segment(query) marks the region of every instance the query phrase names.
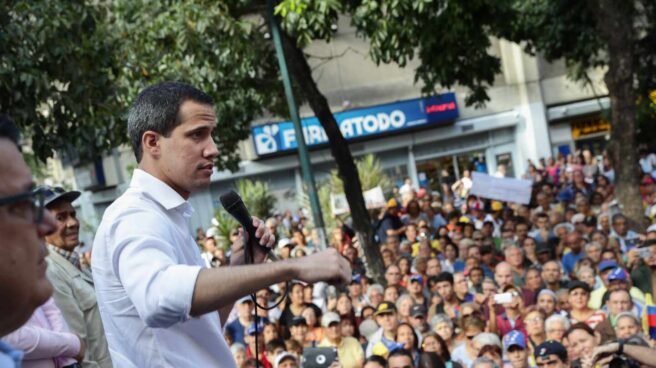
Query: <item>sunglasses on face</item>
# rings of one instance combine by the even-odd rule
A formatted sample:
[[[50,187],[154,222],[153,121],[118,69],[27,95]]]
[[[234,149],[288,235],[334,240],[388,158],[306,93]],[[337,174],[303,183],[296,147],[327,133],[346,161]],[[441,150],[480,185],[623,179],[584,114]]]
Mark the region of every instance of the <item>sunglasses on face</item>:
[[[11,212],[21,216],[28,220],[29,220],[38,225],[43,219],[45,204],[45,199],[47,194],[45,188],[38,188],[36,189],[27,191],[16,195],[0,198],[0,206],[8,206]]]

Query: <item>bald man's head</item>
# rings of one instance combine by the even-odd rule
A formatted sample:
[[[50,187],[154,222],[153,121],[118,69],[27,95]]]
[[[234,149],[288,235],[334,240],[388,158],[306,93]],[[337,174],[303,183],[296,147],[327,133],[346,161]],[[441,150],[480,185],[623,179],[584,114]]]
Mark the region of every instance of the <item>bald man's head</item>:
[[[495,271],[494,277],[497,284],[500,289],[508,285],[513,285],[513,280],[512,269],[509,263],[505,262],[501,262],[496,266]]]

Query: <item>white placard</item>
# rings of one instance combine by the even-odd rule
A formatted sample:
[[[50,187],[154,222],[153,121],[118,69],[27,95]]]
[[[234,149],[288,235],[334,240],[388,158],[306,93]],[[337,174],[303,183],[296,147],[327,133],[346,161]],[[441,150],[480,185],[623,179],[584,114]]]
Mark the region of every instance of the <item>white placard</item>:
[[[382,188],[379,186],[363,192],[365,203],[367,209],[384,208],[386,207],[386,202]],[[331,193],[331,210],[333,215],[340,215],[351,212],[347,201],[345,194],[335,194]]]
[[[469,194],[478,196],[484,198],[501,201],[518,203],[526,205],[530,203],[533,182],[529,180],[509,178],[500,178],[477,172],[472,173],[473,184]]]

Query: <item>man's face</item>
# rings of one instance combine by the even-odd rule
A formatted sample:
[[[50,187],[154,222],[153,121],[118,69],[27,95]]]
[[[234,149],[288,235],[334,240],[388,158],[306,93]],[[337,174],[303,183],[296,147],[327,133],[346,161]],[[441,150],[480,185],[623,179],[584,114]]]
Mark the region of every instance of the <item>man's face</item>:
[[[520,249],[516,247],[511,247],[506,250],[506,261],[511,265],[514,267],[519,267],[522,265],[523,261],[522,253]]]
[[[507,356],[511,364],[512,368],[528,368],[527,351],[518,346],[511,346],[507,352]]]
[[[341,338],[341,334],[340,323],[338,322],[333,322],[326,328],[325,329],[326,337],[331,340],[336,341],[340,339]]]
[[[600,262],[601,258],[601,249],[595,246],[589,246],[586,251],[586,255],[596,264]]]
[[[580,252],[582,247],[581,242],[581,238],[578,232],[575,231],[567,235],[566,240],[566,244],[571,248],[572,252],[576,253]]]
[[[609,298],[607,302],[608,309],[611,315],[616,316],[622,312],[630,311],[632,307],[631,298],[627,292],[613,292]]]
[[[528,234],[528,225],[523,223],[517,225],[515,231],[517,238],[521,240],[526,238]]]
[[[465,293],[468,291],[468,287],[467,282],[463,274],[461,273],[457,273],[455,274],[454,275],[454,290],[459,291],[457,292]]]
[[[305,340],[308,329],[307,325],[301,324],[299,325],[291,326],[290,330],[292,338],[298,341],[299,342],[303,343]]]
[[[437,282],[436,287],[437,291],[444,300],[449,300],[452,298],[453,292],[453,285],[452,285],[447,281]]]
[[[239,318],[246,319],[250,319],[251,315],[252,317],[252,313],[253,307],[252,302],[248,301],[249,302],[243,302],[239,304],[237,309],[238,311]]]
[[[539,218],[538,216],[536,223],[536,227],[540,229],[547,229],[549,224],[548,217],[544,216],[540,216]]]
[[[59,248],[72,252],[79,243],[79,222],[76,216],[76,211],[70,202],[62,200],[51,204],[48,208],[55,218],[57,226],[56,230],[45,238],[47,243],[51,244]]]
[[[418,295],[422,293],[423,285],[418,281],[410,281],[410,283],[408,287],[408,291],[413,295]]]
[[[191,193],[208,187],[210,183],[214,161],[219,155],[216,145],[212,137],[212,133],[216,126],[216,115],[213,107],[192,101],[186,101],[181,105],[178,116],[181,124],[174,128],[168,138],[158,134],[155,148],[144,147],[144,150],[150,149],[160,178],[184,197],[188,198]]]
[[[626,219],[622,218],[617,218],[613,223],[613,228],[618,235],[622,236],[626,235],[627,231],[627,223]]]
[[[417,236],[417,230],[416,226],[412,225],[413,226],[407,226],[405,233],[407,239],[411,241],[415,241]]]
[[[500,288],[502,288],[513,283],[512,271],[511,271],[510,267],[497,267],[494,275],[496,283],[498,284]]]
[[[441,271],[441,265],[439,260],[435,258],[431,258],[427,263],[427,267],[426,274],[429,276],[435,276],[442,272]]]
[[[413,368],[413,363],[409,356],[394,356],[389,359],[388,363],[388,367],[391,368]]]
[[[0,259],[0,296],[4,302],[0,303],[0,336],[5,335],[17,328],[27,321],[37,307],[45,302],[52,293],[52,286],[45,276],[46,266],[45,258],[47,254],[43,238],[56,228],[55,219],[45,210],[43,221],[39,224],[34,224],[34,215],[30,201],[26,200],[9,205],[0,206],[0,248],[2,252]],[[0,138],[0,173],[0,198],[18,195],[32,189],[33,185],[32,176],[19,151],[11,141]]]
[[[387,280],[388,285],[398,285],[401,279],[401,276],[399,268],[397,266],[393,265],[394,266],[389,266],[385,274],[386,282]]]
[[[474,285],[477,285],[481,283],[483,279],[483,272],[479,269],[475,269],[470,271],[469,277],[471,281]]]
[[[553,354],[546,357],[541,357],[536,360],[536,364],[538,368],[565,368],[569,367],[569,365],[561,361],[559,357],[557,355]]]
[[[561,277],[561,272],[560,268],[557,263],[553,262],[547,262],[543,267],[542,277],[547,284],[553,284],[559,281]]]
[[[396,329],[398,323],[396,313],[384,313],[382,314],[381,314],[376,317],[376,321],[378,325],[382,327],[385,332],[394,332]]]

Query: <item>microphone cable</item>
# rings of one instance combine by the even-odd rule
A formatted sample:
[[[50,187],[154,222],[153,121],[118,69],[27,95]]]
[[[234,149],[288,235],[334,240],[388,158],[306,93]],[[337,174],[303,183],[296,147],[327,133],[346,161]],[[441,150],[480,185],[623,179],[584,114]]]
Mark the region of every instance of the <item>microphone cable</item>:
[[[258,330],[260,325],[258,321],[259,317],[257,312],[258,308],[267,311],[277,308],[281,303],[287,299],[290,287],[290,281],[286,281],[285,291],[280,300],[271,306],[263,306],[258,303],[256,293],[250,295],[254,305],[254,310],[255,316],[254,320],[255,326],[255,354],[256,368],[261,366],[259,355],[259,343],[258,338],[259,332]],[[246,242],[244,238],[244,265],[254,264],[254,250],[252,246],[250,246],[250,242]],[[248,233],[244,230],[244,237]]]

